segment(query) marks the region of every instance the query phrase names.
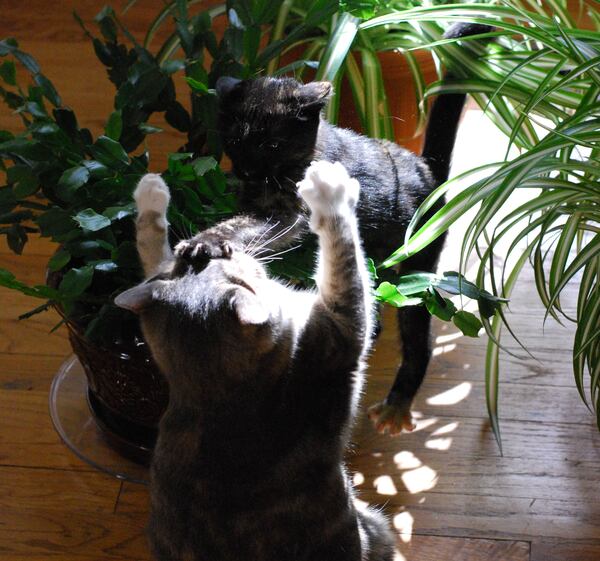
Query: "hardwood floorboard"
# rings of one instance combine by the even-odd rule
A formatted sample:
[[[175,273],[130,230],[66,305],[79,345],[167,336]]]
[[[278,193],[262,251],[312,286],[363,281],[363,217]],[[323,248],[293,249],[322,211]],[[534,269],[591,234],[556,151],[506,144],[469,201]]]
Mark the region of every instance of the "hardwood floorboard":
[[[566,539],[564,540],[541,540],[533,542],[531,546],[531,556],[530,561],[563,561],[566,559],[572,559],[578,561],[598,561],[600,558],[600,539],[586,543],[585,540]]]
[[[0,511],[0,557],[4,561],[44,561],[48,560],[69,561],[87,560],[150,561],[151,557],[147,547],[144,531],[146,518],[128,517],[111,514],[104,514],[100,516],[89,511],[64,510],[60,515],[54,510],[39,510],[32,512],[17,508]]]
[[[439,561],[443,559],[453,560],[462,559],[470,561],[529,561],[530,544],[526,542],[520,542],[493,540],[471,539],[460,539],[444,537],[413,535],[411,541],[406,544],[401,542],[398,547],[403,558],[408,560],[412,559],[420,561]]]
[[[80,472],[63,470],[35,469],[0,466],[0,511],[17,509],[34,513],[41,510],[45,511],[72,512],[82,511],[99,516],[113,513],[121,483],[116,479],[97,472]]]
[[[67,449],[54,429],[48,410],[48,391],[30,391],[20,390],[0,390],[0,465],[11,466],[21,466],[92,471],[91,467],[78,459],[71,451]]]

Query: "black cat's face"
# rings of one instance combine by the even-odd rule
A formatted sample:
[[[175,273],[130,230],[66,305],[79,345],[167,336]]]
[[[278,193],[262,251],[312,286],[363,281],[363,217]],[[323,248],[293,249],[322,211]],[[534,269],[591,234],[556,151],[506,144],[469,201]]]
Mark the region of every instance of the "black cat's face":
[[[267,78],[241,81],[231,78],[221,78],[217,83],[217,93],[219,97],[219,129],[225,152],[232,161],[234,174],[247,183],[258,183],[276,188],[295,188],[295,183],[300,180],[313,157],[319,123],[319,115],[331,90],[331,85],[326,82],[315,82],[304,85],[290,78]]]

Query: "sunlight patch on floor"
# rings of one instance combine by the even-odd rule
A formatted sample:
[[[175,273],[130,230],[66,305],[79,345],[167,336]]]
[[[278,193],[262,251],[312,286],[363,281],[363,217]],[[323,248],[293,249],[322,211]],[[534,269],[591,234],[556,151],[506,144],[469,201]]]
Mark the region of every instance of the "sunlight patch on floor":
[[[356,472],[353,476],[353,483],[355,486],[359,486],[363,484],[365,480],[364,474],[360,472]]]
[[[457,346],[455,343],[449,343],[449,344],[438,346],[433,348],[432,353],[432,357],[435,357],[455,350]]]
[[[413,416],[415,424],[415,427],[411,433],[415,433],[428,428],[438,422],[438,418],[432,417],[431,418],[419,419],[417,414],[413,410]]]
[[[403,543],[409,543],[412,537],[414,521],[414,517],[408,511],[404,511],[394,516],[393,520],[393,524],[395,528],[398,532],[399,536]]]
[[[438,335],[435,339],[435,344],[440,345],[442,345],[450,342],[460,338],[464,336],[462,332],[458,331],[459,332],[455,332],[442,335]]]
[[[436,471],[428,466],[424,465],[416,469],[404,472],[401,476],[401,478],[406,488],[410,494],[415,494],[430,490],[436,486],[438,479],[438,475]]]
[[[452,422],[440,427],[431,433],[431,436],[439,436],[445,434],[447,434],[454,431],[458,428],[459,424],[459,422]]]
[[[378,477],[374,480],[373,484],[378,494],[392,496],[397,494],[398,492],[394,483],[392,479],[389,475],[383,475]]]
[[[444,438],[439,438],[427,440],[425,443],[425,447],[429,449],[435,450],[444,451],[448,450],[451,446],[453,440],[452,437],[448,437]]]
[[[393,460],[396,464],[397,468],[404,470],[419,468],[422,464],[421,460],[415,456],[412,452],[404,450],[395,454]]]
[[[434,396],[427,398],[426,402],[430,405],[454,405],[465,399],[470,393],[473,385],[469,382],[464,382],[448,390]]]

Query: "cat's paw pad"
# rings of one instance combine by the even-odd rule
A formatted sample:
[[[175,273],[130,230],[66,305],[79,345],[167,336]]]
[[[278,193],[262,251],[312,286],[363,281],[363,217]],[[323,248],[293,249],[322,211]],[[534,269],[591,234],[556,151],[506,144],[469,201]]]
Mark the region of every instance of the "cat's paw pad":
[[[376,429],[381,434],[388,432],[392,436],[399,435],[402,431],[412,432],[416,427],[409,406],[390,404],[385,401],[374,404],[368,410],[368,415]]]
[[[358,181],[350,177],[342,164],[338,162],[334,163],[324,161],[312,162],[306,172],[304,180],[298,183],[298,192],[307,204],[313,215],[321,216],[333,216],[346,213],[353,210],[358,200],[360,190]]]
[[[160,214],[165,214],[167,210],[170,200],[170,194],[169,189],[159,174],[146,174],[141,179],[133,194],[139,214],[150,211],[154,211]]]
[[[207,238],[206,239],[198,238],[199,239],[191,238],[193,239],[180,241],[175,247],[175,257],[189,261],[207,261],[211,259],[222,258],[228,259],[232,256],[233,249],[230,243],[225,240],[219,240]]]

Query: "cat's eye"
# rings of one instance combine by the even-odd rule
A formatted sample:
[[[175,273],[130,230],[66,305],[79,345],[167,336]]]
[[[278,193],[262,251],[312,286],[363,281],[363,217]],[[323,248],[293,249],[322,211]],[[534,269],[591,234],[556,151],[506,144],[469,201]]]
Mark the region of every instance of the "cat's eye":
[[[279,148],[279,143],[275,141],[273,141],[265,143],[266,148],[270,149],[271,150],[275,150]]]

